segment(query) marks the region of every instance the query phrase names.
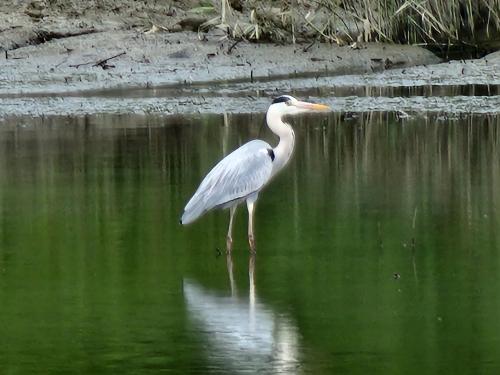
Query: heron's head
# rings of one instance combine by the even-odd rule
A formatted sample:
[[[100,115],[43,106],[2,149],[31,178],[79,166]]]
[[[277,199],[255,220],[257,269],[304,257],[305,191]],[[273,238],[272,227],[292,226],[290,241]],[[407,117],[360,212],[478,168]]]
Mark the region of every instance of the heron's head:
[[[293,97],[288,95],[283,95],[274,99],[269,109],[275,111],[281,115],[279,116],[293,115],[306,112],[315,111],[321,111],[328,110],[331,108],[327,105],[311,103],[300,101]]]

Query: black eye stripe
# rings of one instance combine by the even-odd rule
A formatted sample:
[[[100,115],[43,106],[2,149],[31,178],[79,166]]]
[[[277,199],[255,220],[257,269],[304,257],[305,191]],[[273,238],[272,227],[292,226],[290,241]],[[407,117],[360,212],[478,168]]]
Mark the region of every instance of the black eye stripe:
[[[285,96],[281,96],[276,98],[272,101],[272,104],[280,103],[285,102],[285,103],[291,100],[289,99],[291,98],[289,98]]]

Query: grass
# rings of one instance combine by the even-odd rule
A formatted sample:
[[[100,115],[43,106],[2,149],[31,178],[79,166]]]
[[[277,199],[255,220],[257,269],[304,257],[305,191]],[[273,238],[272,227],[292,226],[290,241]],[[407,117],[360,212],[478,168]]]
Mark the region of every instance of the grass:
[[[379,41],[403,43],[418,43],[432,45],[474,45],[488,41],[499,41],[500,29],[500,0],[284,0],[274,1],[252,0],[243,2],[250,17],[243,19],[236,17],[235,23],[228,22],[228,15],[231,11],[228,0],[216,0],[220,8],[224,10],[224,24],[235,37],[241,36],[250,39],[267,39],[275,41],[290,41],[318,39],[344,44],[360,41]]]
[[[497,34],[500,29],[500,0],[362,0],[325,0],[320,3],[330,7],[335,5],[343,7],[358,20],[363,20],[370,27],[369,32],[371,38],[398,42],[419,43],[455,43],[459,42],[474,43],[477,39]]]

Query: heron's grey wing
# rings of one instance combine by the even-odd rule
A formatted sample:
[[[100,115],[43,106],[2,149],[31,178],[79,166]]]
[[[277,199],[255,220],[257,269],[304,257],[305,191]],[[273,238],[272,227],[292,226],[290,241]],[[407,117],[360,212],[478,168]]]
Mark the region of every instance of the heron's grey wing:
[[[243,145],[228,155],[213,168],[204,179],[195,193],[186,206],[181,221],[182,224],[190,223],[207,211],[213,208],[221,206],[228,202],[246,197],[250,194],[260,190],[270,179],[272,172],[272,153],[268,151],[273,149],[268,143],[258,140],[254,140]]]

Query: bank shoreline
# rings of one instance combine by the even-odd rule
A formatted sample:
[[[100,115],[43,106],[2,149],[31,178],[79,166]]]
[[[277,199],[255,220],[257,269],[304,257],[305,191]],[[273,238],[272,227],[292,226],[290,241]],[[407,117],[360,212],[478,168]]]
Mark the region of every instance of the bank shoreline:
[[[258,98],[293,92],[306,97],[323,97],[332,102],[342,88],[379,88],[425,86],[500,85],[500,51],[480,59],[443,62],[430,52],[418,46],[358,43],[351,46],[340,46],[324,43],[281,45],[230,40],[219,29],[202,34],[186,31],[173,33],[159,32],[148,34],[138,30],[106,30],[101,32],[64,37],[7,51],[0,72],[0,117],[15,116],[42,116],[46,114],[81,115],[96,113],[185,113],[189,112],[212,113],[237,110],[242,103],[251,111],[259,111],[262,104]],[[390,97],[378,101],[356,100],[342,100],[345,104],[338,109],[345,110],[354,103],[357,110],[391,110],[401,104],[407,110],[425,110],[425,105],[434,105],[428,100],[420,101],[396,100]],[[476,101],[478,106],[475,112],[498,113],[500,97],[495,93],[492,99]],[[462,98],[455,104],[450,104],[450,110],[462,112],[467,109],[467,98]],[[119,100],[125,97],[130,104],[124,105]],[[437,107],[446,111],[446,101]],[[359,97],[359,92],[353,89],[352,97]]]
[[[306,75],[329,76],[378,72],[393,68],[400,68],[438,63],[439,59],[430,52],[420,47],[395,45],[363,44],[342,47],[325,43],[317,43],[306,45],[277,45],[269,43],[255,43],[233,41],[216,31],[200,35],[194,32],[162,33],[147,34],[135,31],[114,30],[50,40],[44,43],[22,47],[4,53],[0,75],[0,95],[44,93],[65,93],[104,89],[204,84],[227,81],[253,81]]]

